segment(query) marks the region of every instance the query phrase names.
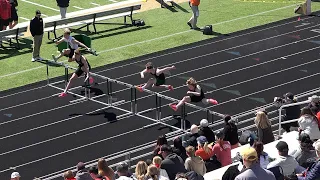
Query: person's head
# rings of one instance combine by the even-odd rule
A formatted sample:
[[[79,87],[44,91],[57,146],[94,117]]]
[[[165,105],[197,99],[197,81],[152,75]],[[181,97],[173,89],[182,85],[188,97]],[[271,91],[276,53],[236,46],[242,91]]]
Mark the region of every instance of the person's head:
[[[21,176],[20,176],[19,172],[13,172],[11,175],[11,180],[19,180]]]
[[[195,134],[199,132],[199,129],[197,125],[193,124],[190,129],[191,134]]]
[[[172,153],[172,150],[170,146],[166,144],[165,144],[161,146],[160,149],[159,153],[157,154],[161,154],[162,157],[165,158],[170,154]]]
[[[86,168],[85,164],[83,162],[79,162],[76,166],[77,167],[77,171],[85,170]]]
[[[218,131],[215,136],[216,136],[217,143],[218,142],[223,141],[223,140],[225,136],[223,131]]]
[[[212,150],[208,147],[208,141],[205,136],[201,136],[197,138],[198,149],[202,149],[208,154],[210,154]]]
[[[146,71],[149,73],[153,71],[154,70],[154,66],[153,66],[152,62],[148,62],[145,66],[146,67]]]
[[[299,136],[298,140],[299,140],[301,148],[302,147],[312,147],[313,142],[311,141],[313,140],[311,140],[309,135],[305,133],[301,133]]]
[[[65,180],[67,179],[74,178],[74,175],[72,171],[71,170],[67,170],[69,171],[64,172],[63,176]]]
[[[276,146],[277,149],[280,156],[288,156],[289,148],[287,143],[283,141],[279,141]]]
[[[40,18],[41,17],[41,13],[40,10],[36,10],[35,15],[35,17]]]
[[[257,162],[258,158],[258,157],[257,153],[255,149],[251,147],[247,147],[243,149],[241,153],[240,152],[243,161],[243,165],[247,168],[251,167],[252,165],[253,164]]]
[[[95,166],[93,166],[89,168],[88,172],[90,173],[91,177],[95,178],[99,176],[98,168]]]
[[[64,31],[64,36],[63,34],[64,38],[68,39],[70,37],[71,31],[69,28],[65,28]]]
[[[226,125],[227,124],[228,124],[231,119],[232,119],[230,115],[225,115],[224,120]]]
[[[113,175],[114,172],[113,171],[108,165],[107,161],[105,159],[101,158],[98,161],[98,162],[97,166],[99,175],[104,176],[108,176],[108,177]]]
[[[253,148],[256,150],[258,158],[259,158],[263,151],[263,143],[260,141],[255,141],[253,145]]]
[[[79,59],[79,58],[81,55],[80,48],[79,48],[75,50],[74,53],[73,58],[75,59]]]
[[[119,163],[116,167],[116,169],[118,176],[127,176],[129,173],[129,166],[126,162],[123,162]]]
[[[207,119],[202,119],[200,122],[200,126],[201,128],[206,127],[210,126],[209,125],[209,123]]]
[[[313,147],[315,148],[317,157],[320,158],[320,139],[318,140],[317,141],[313,143]]]
[[[194,90],[197,84],[197,81],[192,77],[190,78],[186,81],[186,83],[187,85],[190,90]]]
[[[153,163],[151,159],[148,159],[145,161],[148,166],[152,164]]]
[[[190,157],[194,157],[195,155],[195,148],[192,146],[188,146],[186,149],[186,154]]]
[[[313,114],[311,109],[308,107],[304,107],[303,109],[302,107],[301,114],[299,115],[303,116],[307,115],[314,116],[314,114]]]
[[[312,95],[314,96],[307,98],[310,100],[310,104],[313,106],[319,106],[320,102],[320,97],[316,96],[318,95]]]
[[[161,157],[157,156],[156,155],[153,159],[152,164],[156,166],[158,168],[160,168],[160,166],[162,162],[162,161]]]
[[[165,135],[162,135],[158,137],[157,141],[157,145],[160,146],[165,145],[163,144],[168,144],[167,140]]]
[[[154,165],[150,165],[147,170],[147,176],[151,177],[153,180],[158,180],[158,178],[160,174],[160,170]]]
[[[138,180],[142,180],[144,179],[147,172],[147,167],[148,167],[146,163],[144,161],[140,161],[136,164],[135,173],[135,174]]]
[[[266,113],[262,111],[258,111],[256,114],[255,123],[258,128],[260,128],[264,129],[271,126],[271,123],[268,118],[266,114],[264,114]]]
[[[179,136],[177,136],[173,141],[173,143],[174,147],[178,149],[182,149],[183,147],[182,142],[182,138]]]
[[[186,174],[182,173],[177,173],[179,174],[176,174],[175,180],[189,180],[189,178]]]

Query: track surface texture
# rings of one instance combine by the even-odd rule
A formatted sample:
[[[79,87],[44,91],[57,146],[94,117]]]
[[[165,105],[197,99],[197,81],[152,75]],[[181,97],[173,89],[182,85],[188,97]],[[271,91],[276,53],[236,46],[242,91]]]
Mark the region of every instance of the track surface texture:
[[[180,99],[186,95],[187,89],[185,82],[190,77],[194,77],[205,92],[206,97],[212,97],[220,103],[214,106],[205,105],[200,103],[195,105],[207,108],[218,113],[235,115],[273,102],[273,97],[282,95],[287,92],[298,94],[318,87],[320,59],[319,53],[320,47],[320,20],[317,16],[301,17],[301,21],[293,18],[274,23],[176,48],[113,64],[93,70],[97,74],[135,85],[141,84],[147,81],[149,76],[144,79],[140,78],[139,73],[147,62],[151,61],[158,67],[175,65],[177,69],[171,71],[167,78],[167,84],[174,85],[174,91],[151,88],[149,89],[171,98]],[[172,118],[165,122],[169,126],[158,124],[146,128],[145,126],[155,123],[156,107],[155,96],[144,92],[137,92],[137,107],[139,115],[125,115],[130,109],[130,89],[118,84],[112,84],[112,96],[114,102],[124,101],[114,107],[108,107],[100,103],[89,101],[78,101],[74,103],[69,102],[78,98],[71,94],[64,98],[57,97],[61,90],[47,85],[45,81],[23,87],[0,92],[0,141],[2,145],[0,151],[0,179],[7,179],[12,171],[10,167],[15,167],[21,174],[24,179],[31,179],[35,177],[49,178],[51,173],[74,168],[77,161],[94,162],[101,157],[110,157],[154,143],[159,135],[170,133],[172,137],[180,133],[171,133],[176,130],[170,126],[180,127],[179,118]],[[186,107],[187,128],[192,124],[198,124],[201,119],[206,117],[206,113],[191,107]],[[106,93],[107,85],[105,80],[95,77],[95,83],[91,88],[91,96],[95,97]],[[162,99],[161,117],[165,118],[181,114],[171,110],[167,105],[173,101]],[[152,147],[132,154],[131,158],[151,151]],[[83,94],[83,89],[70,90],[75,94]],[[123,160],[126,158],[122,157],[108,162],[112,164]],[[107,103],[106,97],[103,96],[95,100]],[[82,84],[83,78],[74,83],[74,87]],[[253,124],[251,122],[242,124],[238,129]],[[64,83],[59,83],[56,87],[64,88]],[[218,121],[221,117],[214,116],[213,122]],[[223,126],[214,126],[215,131]],[[58,78],[50,82],[59,80]]]

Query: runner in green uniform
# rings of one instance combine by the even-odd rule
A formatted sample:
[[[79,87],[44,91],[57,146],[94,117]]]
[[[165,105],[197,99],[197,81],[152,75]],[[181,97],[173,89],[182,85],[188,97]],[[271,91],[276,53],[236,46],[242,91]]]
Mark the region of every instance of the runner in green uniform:
[[[143,78],[144,78],[145,73],[149,73],[154,76],[154,78],[150,78],[144,85],[135,87],[141,92],[143,92],[145,88],[147,88],[151,86],[152,84],[152,87],[159,87],[166,88],[170,90],[173,90],[173,86],[171,85],[165,85],[165,76],[164,72],[167,71],[169,71],[175,69],[175,66],[167,67],[161,69],[159,68],[155,68],[150,61],[145,65],[146,66],[146,70],[145,68],[140,74],[142,79]]]

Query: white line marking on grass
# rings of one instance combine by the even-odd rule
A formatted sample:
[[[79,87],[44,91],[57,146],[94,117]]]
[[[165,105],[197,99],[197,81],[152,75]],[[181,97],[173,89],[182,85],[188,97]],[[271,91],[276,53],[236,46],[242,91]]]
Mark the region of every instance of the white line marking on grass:
[[[21,0],[21,1],[32,4],[38,6],[48,9],[58,12],[60,12],[60,10],[49,7],[41,4],[36,3],[26,0]]]
[[[83,9],[85,9],[77,6],[73,6],[74,8],[82,10]]]
[[[119,1],[113,0],[108,0],[115,3]]]
[[[42,13],[41,14],[42,16],[47,17],[49,16]]]
[[[19,18],[24,20],[28,21],[31,20],[20,16],[19,16]]]
[[[97,6],[100,6],[100,4],[95,3],[91,2],[90,4]]]
[[[187,31],[176,33],[169,35],[156,38],[127,45],[115,48],[104,50],[97,53],[99,54],[111,51],[122,49],[128,47],[134,46],[138,44],[141,44],[170,37],[188,32],[190,32],[193,30],[189,30]],[[287,6],[280,8],[279,8],[272,10],[259,13],[246,16],[226,21],[220,22],[213,25],[221,24],[251,17],[279,10],[291,7],[294,5],[289,5],[291,6]],[[1,78],[23,73],[39,69],[44,67],[46,66],[41,66],[30,69],[21,71],[1,76],[0,77]],[[212,44],[223,41],[238,37],[239,37],[257,32],[263,31],[262,30],[258,30],[252,32],[229,38],[224,39],[210,43],[211,44]],[[190,49],[185,49],[178,51],[177,51],[154,57],[152,57],[155,58],[163,56],[180,52],[185,51],[191,49],[189,48]],[[271,27],[271,28],[270,27],[263,29],[264,30],[270,29],[272,28],[277,27],[296,22],[295,19],[294,21]],[[145,61],[152,59],[152,58],[148,58],[148,59],[132,63],[129,63],[125,65],[127,66]],[[111,70],[124,67],[124,66],[109,68],[107,69],[110,70]],[[309,17],[307,17],[304,19],[314,18],[313,16]],[[199,45],[201,46],[196,46],[192,48],[200,47],[203,45]],[[24,1],[26,0],[22,0]]]

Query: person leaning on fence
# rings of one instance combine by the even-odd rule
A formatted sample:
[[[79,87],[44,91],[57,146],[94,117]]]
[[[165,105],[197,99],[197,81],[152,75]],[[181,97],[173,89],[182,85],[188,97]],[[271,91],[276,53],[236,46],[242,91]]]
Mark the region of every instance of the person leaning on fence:
[[[192,29],[199,29],[201,28],[197,27],[197,20],[199,16],[199,11],[198,7],[200,3],[200,0],[190,0],[189,3],[190,6],[193,13],[192,17],[191,17],[187,23],[190,27]]]
[[[68,43],[69,47],[68,49],[64,49],[56,58],[52,53],[52,57],[54,61],[56,61],[60,58],[65,55],[68,56],[69,59],[68,60],[70,63],[72,60],[72,58],[75,52],[79,47],[79,45],[87,49],[88,50],[92,50],[84,44],[78,41],[73,37],[70,35],[71,33],[70,29],[66,28],[64,31],[64,33],[63,38],[56,42],[57,45],[63,42],[63,41],[67,43]]]
[[[57,4],[57,5],[60,9],[61,18],[64,19],[62,18],[66,18],[67,9],[69,6],[69,4],[70,0],[56,0]]]
[[[43,20],[41,17],[41,13],[38,9],[36,12],[36,16],[30,21],[30,30],[31,34],[33,37],[33,53],[32,62],[36,61],[37,60],[43,60],[40,56],[40,49],[42,42],[43,35],[44,31]]]
[[[17,0],[10,0],[11,8],[11,16],[9,20],[9,28],[11,29],[17,25],[18,23],[18,16],[16,6],[17,8],[18,4]]]

